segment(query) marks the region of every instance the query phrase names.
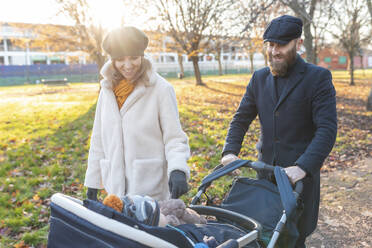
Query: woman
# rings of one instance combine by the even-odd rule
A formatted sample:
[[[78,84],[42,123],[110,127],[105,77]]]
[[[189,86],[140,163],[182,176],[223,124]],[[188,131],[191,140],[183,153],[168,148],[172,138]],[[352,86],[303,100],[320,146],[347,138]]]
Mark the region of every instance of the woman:
[[[101,69],[102,80],[100,93],[97,104],[88,159],[88,166],[84,183],[88,188],[87,195],[89,199],[97,200],[97,189],[103,188],[110,194],[114,194],[120,197],[126,195],[147,195],[157,200],[176,198],[187,192],[187,178],[189,178],[189,169],[186,163],[190,153],[187,136],[182,130],[179,119],[176,97],[173,87],[163,78],[152,70],[151,62],[144,57],[144,51],[148,44],[148,38],[143,32],[134,27],[124,27],[108,32],[102,44],[103,49],[111,58]]]

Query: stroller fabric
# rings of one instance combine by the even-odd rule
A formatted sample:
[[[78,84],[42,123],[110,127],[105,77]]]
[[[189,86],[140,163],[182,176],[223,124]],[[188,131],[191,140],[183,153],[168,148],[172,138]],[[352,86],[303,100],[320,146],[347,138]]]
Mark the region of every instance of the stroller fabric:
[[[94,225],[59,206],[51,203],[51,208],[50,229],[48,239],[48,248],[84,247],[95,248],[129,247],[138,248],[147,247],[135,241],[126,239],[125,239],[111,232]]]
[[[229,239],[237,239],[247,233],[232,225],[216,223],[200,224],[185,224],[177,226],[176,228],[172,227],[164,227],[166,228],[144,225],[130,218],[124,214],[116,211],[111,208],[104,205],[99,202],[88,200],[84,200],[84,206],[91,210],[113,219],[131,226],[138,226],[138,228],[178,246],[179,247],[192,247],[192,244],[186,240],[185,235],[195,243],[200,243],[204,241],[205,237],[213,237],[216,241],[218,245]],[[255,248],[260,246],[253,244],[245,247]]]
[[[230,191],[222,203],[221,207],[253,218],[261,224],[264,229],[260,238],[263,243],[267,245],[277,224],[283,213],[284,208],[282,204],[280,195],[277,186],[273,183],[264,179],[236,178],[234,181]],[[284,247],[289,248],[295,245],[298,235],[296,224],[301,212],[300,209],[295,209],[294,214],[292,214],[291,218],[288,218],[285,227],[280,236],[276,247]]]
[[[86,199],[88,200],[84,200],[84,206],[93,211],[103,215],[109,218],[113,219],[130,226],[134,227],[134,226],[140,230],[146,231],[148,233],[163,239],[179,247],[193,247],[182,234],[172,229],[164,227],[151,226],[140,223],[134,219],[130,218],[124,214],[117,211],[99,202],[90,200]]]
[[[209,238],[213,238],[215,241],[215,245],[208,243],[208,246],[211,248],[216,247],[221,244],[230,239],[237,239],[245,235],[246,233],[233,225],[209,222],[208,224],[184,224],[176,227],[181,230],[195,243],[201,243]],[[261,246],[255,242],[254,242],[244,247],[249,248],[256,248]]]

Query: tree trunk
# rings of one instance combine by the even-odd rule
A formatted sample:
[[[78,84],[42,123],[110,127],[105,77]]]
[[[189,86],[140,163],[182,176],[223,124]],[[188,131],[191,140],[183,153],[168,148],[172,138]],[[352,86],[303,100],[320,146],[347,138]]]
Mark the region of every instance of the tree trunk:
[[[313,45],[313,36],[311,32],[311,23],[307,21],[305,22],[304,23],[304,44],[306,51],[306,59],[308,63],[311,63],[316,64],[316,62]]]
[[[105,63],[105,57],[99,54],[96,54],[96,55],[94,59],[95,63],[97,64],[98,70],[98,77],[99,81],[103,79],[103,77],[100,73],[101,68],[102,68]]]
[[[313,51],[314,57],[314,63],[312,64],[317,65],[318,63],[318,46],[317,41],[314,45],[313,50],[314,48],[314,53]]]
[[[354,62],[353,57],[354,57],[353,53],[349,53],[349,58],[350,64],[349,68],[350,78],[350,84],[351,86],[355,85],[354,78]]]
[[[198,56],[193,56],[191,57],[194,69],[194,72],[196,80],[196,85],[206,85],[202,82],[201,77],[201,75],[198,63]]]
[[[263,47],[261,52],[264,58],[266,68],[268,65],[268,60],[266,54],[266,49]]]
[[[223,75],[223,71],[221,59],[221,51],[218,51],[217,53],[217,57],[218,65],[219,75],[221,76]]]
[[[181,54],[177,54],[179,55],[177,56],[180,69],[180,75],[183,79],[184,75],[184,71],[183,62],[183,58]]]
[[[367,2],[368,9],[370,14],[370,21],[371,23],[370,23],[372,27],[372,6],[371,0],[366,0]]]
[[[369,96],[367,100],[367,106],[366,107],[368,111],[372,111],[372,88],[371,88]]]
[[[254,59],[253,61],[254,57],[254,53],[250,53],[249,55],[250,61],[250,73],[253,73],[254,69]]]

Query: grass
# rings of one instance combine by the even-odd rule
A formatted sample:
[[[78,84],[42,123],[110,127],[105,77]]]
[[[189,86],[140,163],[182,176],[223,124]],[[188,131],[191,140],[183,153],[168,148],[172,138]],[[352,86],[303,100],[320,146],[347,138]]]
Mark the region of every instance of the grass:
[[[37,85],[4,87],[0,89],[0,247],[46,247],[48,228],[50,198],[53,193],[61,192],[81,199],[85,197],[85,189],[83,183],[85,173],[90,134],[93,122],[95,104],[98,94],[98,84],[81,84],[77,83],[66,86],[49,86]],[[186,78],[182,80],[171,80],[177,95],[182,126],[189,137],[192,155],[188,162],[191,169],[190,192],[182,198],[188,203],[195,193],[202,178],[218,165],[229,123],[238,105],[250,76],[245,74],[240,75],[214,76],[203,77],[208,87],[195,87],[193,78]],[[343,79],[347,72],[334,72],[338,101],[337,106],[339,114],[339,132],[336,145],[330,157],[326,162],[325,169],[331,169],[343,164],[351,163],[361,156],[371,155],[371,129],[372,113],[365,111],[364,104],[371,86],[368,82],[372,76],[358,78],[356,86],[350,87]],[[240,156],[246,159],[255,159],[256,153],[254,148],[259,136],[259,122],[255,120],[246,136]],[[233,175],[224,178],[212,185],[209,191],[217,202],[221,199],[231,183]],[[253,175],[251,171],[241,170],[240,175]],[[102,192],[101,199],[106,195]]]

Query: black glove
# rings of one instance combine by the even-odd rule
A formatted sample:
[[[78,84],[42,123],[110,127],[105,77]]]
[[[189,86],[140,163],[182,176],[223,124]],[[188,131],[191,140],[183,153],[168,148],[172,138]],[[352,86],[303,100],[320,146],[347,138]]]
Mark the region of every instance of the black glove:
[[[91,200],[97,201],[97,192],[98,190],[94,188],[88,188],[87,193],[87,198]]]
[[[177,170],[175,170],[170,173],[169,183],[169,187],[172,199],[176,199],[180,197],[181,195],[185,194],[188,190],[188,186],[185,173],[183,171]]]

